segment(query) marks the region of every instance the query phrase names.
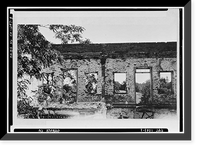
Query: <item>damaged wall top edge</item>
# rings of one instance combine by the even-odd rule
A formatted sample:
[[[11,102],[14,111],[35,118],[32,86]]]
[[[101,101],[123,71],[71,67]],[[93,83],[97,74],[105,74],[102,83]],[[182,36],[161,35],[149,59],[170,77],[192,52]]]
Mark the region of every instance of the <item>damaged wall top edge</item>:
[[[104,57],[109,58],[124,58],[128,57],[139,58],[176,58],[177,54],[177,42],[150,42],[148,43],[116,43],[96,44],[52,44],[53,48],[61,52],[63,55],[65,59],[88,59],[92,58],[97,59]]]

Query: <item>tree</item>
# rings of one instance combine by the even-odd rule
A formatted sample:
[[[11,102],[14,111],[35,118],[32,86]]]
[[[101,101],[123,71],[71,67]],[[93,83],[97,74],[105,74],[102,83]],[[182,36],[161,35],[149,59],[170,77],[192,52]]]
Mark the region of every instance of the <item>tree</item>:
[[[137,83],[135,85],[135,90],[136,92],[140,92],[140,85],[141,84]]]
[[[140,84],[141,85],[141,89],[140,92],[142,93],[141,102],[139,103],[145,104],[149,102],[150,94],[150,80],[148,80],[144,83]]]
[[[81,44],[91,44],[91,41],[90,40],[86,38],[85,40],[81,35],[85,29],[86,28],[80,27],[82,26],[68,25],[47,25],[42,27],[46,27],[53,31],[55,34],[55,38],[61,39],[62,43],[63,44],[67,44],[71,42],[72,43],[77,42]]]
[[[44,68],[48,67],[52,64],[56,62],[62,63],[62,57],[60,53],[52,48],[51,45],[39,31],[38,26],[39,25],[18,25],[18,34],[17,38],[18,42],[18,50],[17,48],[18,56],[18,78],[20,78],[25,74],[29,75],[30,76],[35,76],[38,80],[41,76],[40,75],[40,71]]]
[[[118,81],[114,81],[114,88],[115,92],[119,92],[121,85]]]
[[[17,68],[18,74],[17,73],[18,79],[18,92],[23,91],[27,88],[27,84],[30,83],[27,79],[23,79],[24,75],[26,75],[40,79],[43,77],[41,70],[51,66],[52,65],[56,63],[58,63],[62,65],[63,61],[64,61],[62,56],[58,51],[53,49],[50,42],[46,40],[44,36],[39,32],[39,26],[42,27],[47,27],[55,33],[55,37],[61,39],[62,43],[65,44],[69,43],[78,42],[82,44],[86,44],[91,43],[88,39],[84,40],[81,35],[82,33],[85,29],[84,28],[80,26],[70,25],[49,25],[45,26],[39,25],[25,25],[19,24],[17,30],[18,31],[17,38],[17,42],[18,64]],[[18,94],[18,98],[22,98],[27,96],[24,94]]]
[[[121,85],[120,90],[126,90],[126,81],[123,81]]]
[[[85,92],[89,94],[95,94],[97,91],[97,80],[94,74],[88,74],[87,77],[87,83],[85,87],[86,88]]]
[[[159,94],[164,94],[168,95],[172,93],[172,83],[167,81],[165,80],[167,79],[161,78],[160,81],[160,85],[158,91]]]

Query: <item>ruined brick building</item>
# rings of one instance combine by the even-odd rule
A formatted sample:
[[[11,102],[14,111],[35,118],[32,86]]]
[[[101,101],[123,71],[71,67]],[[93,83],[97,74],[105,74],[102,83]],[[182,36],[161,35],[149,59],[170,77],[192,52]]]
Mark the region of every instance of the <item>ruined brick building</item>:
[[[148,73],[150,76],[150,96],[149,100],[153,100],[159,94],[160,76],[164,73],[169,73],[171,77],[170,79],[171,85],[171,90],[175,99],[177,92],[176,86],[177,86],[177,42],[151,42],[147,43],[117,43],[95,44],[77,44],[57,45],[53,45],[54,48],[62,53],[65,59],[65,65],[68,71],[73,70],[75,73],[77,78],[76,99],[77,102],[104,101],[109,101],[113,102],[117,101],[115,97],[121,97],[120,102],[127,101],[132,103],[136,103],[136,73]],[[116,91],[114,85],[115,81],[115,76],[120,75],[125,77],[126,87],[124,91],[118,92]],[[88,84],[88,76],[93,76],[96,80],[90,87]],[[92,89],[89,88],[92,86]]]

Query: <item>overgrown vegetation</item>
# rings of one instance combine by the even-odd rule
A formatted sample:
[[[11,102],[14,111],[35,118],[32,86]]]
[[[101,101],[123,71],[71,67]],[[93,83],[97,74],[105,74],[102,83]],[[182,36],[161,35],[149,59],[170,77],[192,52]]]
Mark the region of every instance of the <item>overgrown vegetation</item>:
[[[149,103],[150,97],[150,80],[148,80],[144,83],[136,83],[136,92],[140,92],[142,95],[141,100],[139,104],[145,104]]]
[[[126,81],[124,81],[121,83],[117,82],[119,81],[114,81],[114,89],[116,93],[119,93],[124,92],[125,94],[126,90]]]
[[[96,94],[97,92],[97,78],[95,77],[98,77],[94,75],[98,75],[94,73],[90,73],[92,74],[86,74],[86,84],[85,88],[86,88],[85,92],[89,94]]]
[[[154,97],[154,102],[157,104],[174,104],[173,101],[174,103],[173,99],[174,101],[174,96],[172,88],[172,82],[165,81],[167,80],[163,78],[161,78],[160,81],[160,85],[158,91],[158,95]]]
[[[38,118],[38,109],[33,107],[33,106],[30,105],[30,99],[28,98],[24,98],[22,99],[17,101],[17,109],[18,115],[24,115],[24,118]]]
[[[150,82],[149,80],[144,83],[138,84],[140,83],[136,83],[136,92],[138,92],[142,93],[142,95],[141,100],[139,104],[155,104],[159,105],[166,104],[170,104],[170,102],[173,98],[174,95],[173,94],[172,89],[171,82],[167,82],[163,77],[161,80],[160,78],[160,84],[158,90],[158,94],[154,94],[153,96],[153,100],[151,102],[150,97]]]
[[[39,80],[43,80],[45,83],[38,87],[38,89],[34,92],[39,104],[45,102],[48,104],[48,102],[59,100],[59,102],[74,100],[76,92],[74,86],[70,86],[66,84],[63,86],[58,85],[56,79],[63,79],[63,73],[61,69],[64,61],[63,57],[58,51],[53,49],[51,43],[45,39],[45,37],[39,32],[39,27],[45,27],[54,32],[55,33],[55,37],[61,40],[63,44],[73,43],[74,42],[82,44],[89,44],[92,42],[88,39],[84,39],[81,35],[85,29],[83,27],[74,25],[29,25],[21,24],[17,26],[17,44],[18,46],[17,51],[18,57],[17,62],[17,86],[18,108],[18,113],[31,113],[31,109],[33,111],[33,115],[35,114],[34,110],[30,104],[30,99],[26,93],[28,86],[30,83],[29,79],[23,77],[26,76],[33,77]],[[55,70],[52,66],[54,65],[61,65]],[[11,24],[9,28],[12,28]]]

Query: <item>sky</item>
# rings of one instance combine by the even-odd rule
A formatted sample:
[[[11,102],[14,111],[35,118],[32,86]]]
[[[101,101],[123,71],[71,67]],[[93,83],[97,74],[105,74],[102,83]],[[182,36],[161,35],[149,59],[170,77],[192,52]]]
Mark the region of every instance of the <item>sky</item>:
[[[115,73],[114,76],[114,80],[120,83],[121,84],[124,82],[122,81],[126,81],[126,73]]]
[[[148,80],[150,80],[150,73],[137,73],[135,74],[136,78],[135,79],[136,83],[144,83]],[[125,73],[115,73],[114,78],[114,80],[119,82],[121,84],[124,82],[122,81],[126,81],[127,74]],[[171,82],[171,73],[169,72],[164,72],[160,73],[160,78],[168,79],[168,82]],[[148,72],[148,69],[138,69],[142,71],[147,70]]]
[[[144,83],[148,80],[150,80],[150,73],[136,73],[136,83]]]
[[[84,27],[85,31],[83,32],[82,36],[91,40],[92,43],[118,43],[141,42],[164,42],[177,41],[178,37],[178,9],[174,8],[171,8],[166,11],[74,11],[44,12],[32,12],[30,11],[26,13],[22,12],[16,12],[16,23],[21,24],[39,24],[43,25],[54,24],[71,25],[71,24]],[[62,42],[54,37],[54,33],[47,28],[41,27],[39,29],[46,39],[52,43],[56,44],[60,44]],[[137,81],[141,83],[145,80],[149,79],[149,75],[143,75],[143,77],[138,78]],[[122,76],[118,76],[118,80],[122,82],[124,80]]]
[[[46,12],[33,14],[29,14],[30,22],[37,23],[45,25],[50,24],[58,24],[69,25],[73,24],[75,25],[84,27],[85,31],[83,32],[82,37],[90,39],[94,43],[112,43],[135,42],[160,42],[177,41],[178,29],[178,9],[172,8],[167,11],[115,11],[117,12],[110,11],[74,11],[64,12],[44,13]],[[53,32],[46,28],[41,27],[40,32],[44,35],[46,39],[53,43],[57,43],[58,44],[62,42],[54,37]]]
[[[171,76],[172,78],[171,73],[172,72],[163,72],[161,73],[160,74],[160,78],[167,79],[169,83],[170,81],[171,83]]]

